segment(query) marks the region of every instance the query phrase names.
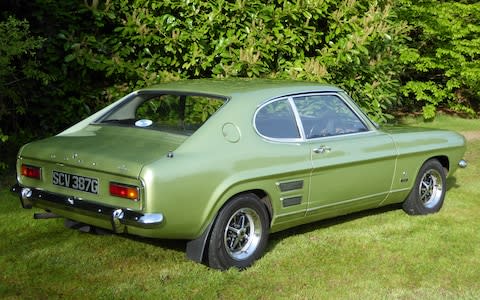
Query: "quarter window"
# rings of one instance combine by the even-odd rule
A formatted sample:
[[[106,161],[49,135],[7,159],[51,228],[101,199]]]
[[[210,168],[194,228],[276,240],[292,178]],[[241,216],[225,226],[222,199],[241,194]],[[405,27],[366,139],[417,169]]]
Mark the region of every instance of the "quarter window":
[[[297,126],[293,110],[288,99],[281,99],[269,103],[262,107],[257,113],[255,119],[255,125],[258,132],[265,137],[277,139],[296,139],[300,138],[300,133]]]

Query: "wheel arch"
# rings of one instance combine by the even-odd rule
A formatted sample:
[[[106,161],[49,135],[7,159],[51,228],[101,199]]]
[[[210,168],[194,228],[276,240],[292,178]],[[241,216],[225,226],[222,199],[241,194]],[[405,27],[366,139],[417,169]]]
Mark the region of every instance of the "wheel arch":
[[[407,214],[414,215],[424,215],[438,212],[442,208],[445,197],[446,187],[446,178],[448,173],[449,163],[448,157],[444,156],[436,156],[428,158],[424,161],[419,170],[413,186],[408,196],[402,204],[402,208]],[[424,182],[424,178],[427,178],[425,184]],[[432,180],[433,176],[437,179]]]
[[[448,156],[444,155],[437,155],[435,156],[429,156],[425,157],[422,163],[417,165],[417,167],[415,171],[415,176],[418,176],[418,174],[423,165],[424,165],[429,161],[433,160],[437,160],[443,167],[445,170],[445,175],[447,176],[450,169],[450,162]]]
[[[260,189],[256,189],[254,190],[253,190],[242,192],[231,197],[227,202],[234,198],[235,197],[240,194],[247,193],[252,193],[256,195],[264,206],[266,207],[270,223],[273,217],[273,207],[272,205],[270,196],[268,195],[266,191]]]
[[[439,161],[442,166],[443,166],[445,170],[446,168],[447,174],[450,169],[450,161],[448,157],[444,155],[440,156],[435,156],[427,160],[435,159]]]
[[[418,174],[418,173],[423,165],[429,161],[434,160],[436,160],[441,164],[445,171],[445,175],[448,176],[450,169],[450,159],[445,155],[437,155],[435,156],[427,157],[427,159],[425,159],[421,165],[420,164],[417,170],[416,171],[417,176]]]
[[[271,222],[273,215],[273,207],[270,199],[271,199],[267,192],[261,189],[252,189],[239,192],[232,195],[217,209],[212,220],[208,225],[202,234],[197,238],[188,242],[187,241],[186,253],[187,257],[195,262],[204,263],[206,260],[207,249],[208,245],[208,241],[210,237],[213,226],[218,218],[218,214],[224,206],[238,196],[244,194],[251,194],[255,195],[258,199],[265,207],[269,218],[269,222]]]
[[[214,223],[218,215],[218,212],[222,210],[225,205],[240,195],[245,194],[252,194],[256,196],[260,202],[264,205],[267,210],[269,221],[271,222],[274,212],[273,206],[271,200],[269,193],[265,190],[260,188],[249,188],[251,189],[245,187],[245,189],[235,191],[231,190],[231,193],[225,193],[226,197],[222,198],[227,200],[219,202],[222,204],[215,210],[215,214],[212,219],[212,223]]]

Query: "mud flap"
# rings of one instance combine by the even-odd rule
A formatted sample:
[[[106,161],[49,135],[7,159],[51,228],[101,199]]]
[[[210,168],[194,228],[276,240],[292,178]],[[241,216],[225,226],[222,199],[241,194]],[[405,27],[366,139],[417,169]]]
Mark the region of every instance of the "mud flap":
[[[208,241],[213,223],[214,222],[211,222],[202,234],[202,235],[195,239],[188,242],[187,241],[186,254],[187,258],[193,261],[200,263],[204,262],[203,261],[204,256],[206,248],[206,245]]]

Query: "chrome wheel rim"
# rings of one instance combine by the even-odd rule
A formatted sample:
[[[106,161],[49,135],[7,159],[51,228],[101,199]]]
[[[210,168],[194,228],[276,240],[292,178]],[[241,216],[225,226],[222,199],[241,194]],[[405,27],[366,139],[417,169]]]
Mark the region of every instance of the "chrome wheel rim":
[[[443,191],[443,181],[441,175],[436,169],[432,169],[425,172],[420,182],[419,189],[419,194],[421,202],[425,208],[432,208],[436,206],[440,201],[442,197]]]
[[[247,258],[253,254],[257,247],[260,241],[262,233],[262,230],[260,218],[255,210],[248,208],[243,208],[236,211],[229,220],[225,229],[224,238],[224,244],[226,251],[230,257],[236,260],[242,260]]]

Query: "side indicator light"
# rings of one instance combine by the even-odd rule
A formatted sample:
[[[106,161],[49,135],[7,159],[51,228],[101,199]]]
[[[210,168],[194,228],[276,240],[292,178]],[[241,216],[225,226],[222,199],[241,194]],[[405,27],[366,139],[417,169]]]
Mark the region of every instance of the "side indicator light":
[[[28,165],[22,164],[21,169],[21,175],[22,175],[29,178],[38,179],[38,180],[41,179],[41,168],[39,167]]]
[[[137,201],[139,200],[139,191],[138,187],[127,185],[116,183],[111,182],[109,186],[110,195],[118,197],[125,198],[130,200]]]

